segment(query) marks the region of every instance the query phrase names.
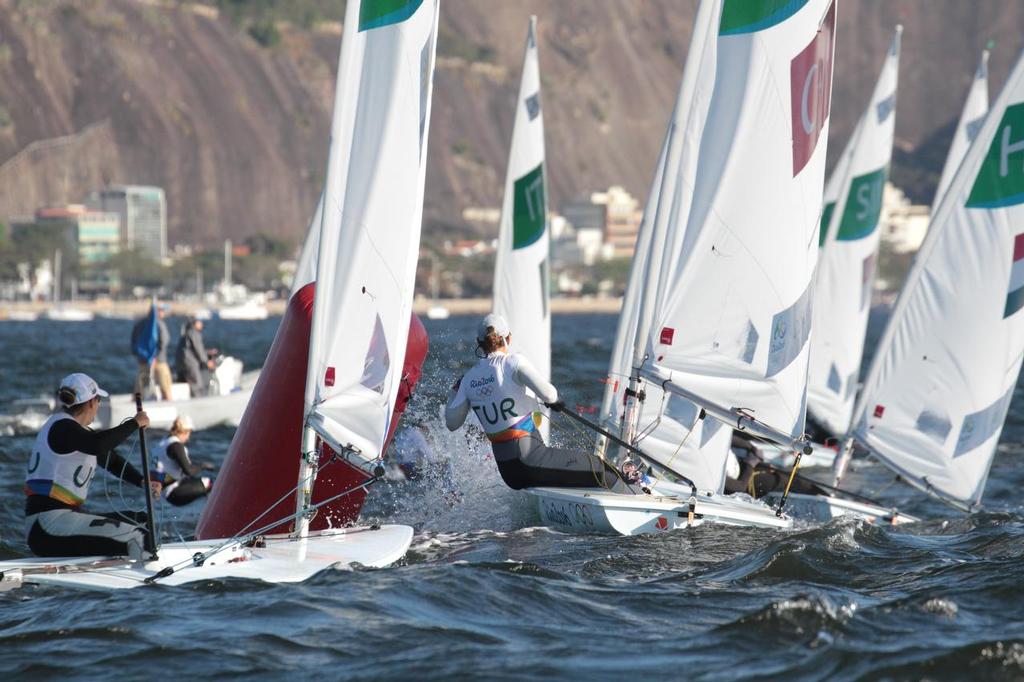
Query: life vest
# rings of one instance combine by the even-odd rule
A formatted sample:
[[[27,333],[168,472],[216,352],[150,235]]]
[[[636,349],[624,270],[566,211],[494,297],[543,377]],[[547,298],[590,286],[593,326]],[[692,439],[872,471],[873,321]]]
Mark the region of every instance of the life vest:
[[[178,481],[182,480],[186,475],[176,460],[170,457],[168,453],[168,449],[172,444],[181,442],[177,436],[171,435],[162,440],[159,445],[158,456],[156,462],[156,469],[157,473]]]
[[[28,464],[25,485],[26,495],[39,495],[49,497],[60,502],[77,507],[84,503],[87,497],[90,483],[94,476],[98,459],[93,455],[77,451],[59,455],[51,449],[48,442],[49,433],[53,425],[59,421],[74,418],[66,413],[56,413],[47,419],[36,438]]]
[[[522,355],[515,353],[494,352],[482,359],[464,375],[459,390],[468,401],[482,428],[492,442],[500,442],[522,438],[535,430],[540,417],[540,405],[533,393],[512,378]]]

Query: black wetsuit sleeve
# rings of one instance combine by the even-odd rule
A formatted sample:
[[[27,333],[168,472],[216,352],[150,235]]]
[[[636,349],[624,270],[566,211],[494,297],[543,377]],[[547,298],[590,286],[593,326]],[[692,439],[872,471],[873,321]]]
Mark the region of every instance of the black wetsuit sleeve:
[[[71,452],[78,451],[98,456],[103,455],[122,443],[138,429],[137,421],[130,419],[118,426],[110,429],[94,431],[84,427],[72,419],[63,419],[53,424],[49,432],[48,443],[51,449],[58,454],[66,454]]]
[[[195,465],[191,461],[183,444],[178,442],[168,445],[166,452],[169,457],[178,464],[185,473],[190,476],[195,476],[201,471],[201,467]]]
[[[95,455],[100,465],[109,472],[130,483],[141,486],[143,480],[141,474],[112,449],[123,442],[138,429],[137,421],[131,419],[116,427],[106,430],[94,431],[82,426],[76,421],[69,419],[64,419],[53,424],[49,432],[48,443],[51,449],[58,454],[65,454],[75,451]]]

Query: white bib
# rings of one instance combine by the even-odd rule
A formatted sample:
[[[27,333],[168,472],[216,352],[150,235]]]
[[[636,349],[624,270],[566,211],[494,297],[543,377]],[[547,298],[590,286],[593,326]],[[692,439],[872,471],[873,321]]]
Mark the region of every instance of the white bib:
[[[168,453],[169,446],[174,443],[180,443],[180,439],[176,436],[171,435],[161,441],[159,445],[159,452],[156,463],[156,467],[157,473],[162,473],[167,475],[176,480],[182,480],[186,476],[177,461],[170,457]]]
[[[49,432],[54,424],[65,419],[73,419],[69,414],[61,412],[50,416],[44,424],[36,438],[28,464],[25,487],[26,494],[46,496],[70,505],[79,506],[86,500],[90,483],[95,474],[98,459],[93,455],[77,451],[65,454],[58,454],[51,449],[48,443]]]
[[[541,407],[531,391],[514,381],[513,375],[522,356],[516,353],[495,352],[482,359],[464,375],[459,390],[468,401],[481,426],[488,435],[496,435],[522,423],[525,417],[531,417]]]

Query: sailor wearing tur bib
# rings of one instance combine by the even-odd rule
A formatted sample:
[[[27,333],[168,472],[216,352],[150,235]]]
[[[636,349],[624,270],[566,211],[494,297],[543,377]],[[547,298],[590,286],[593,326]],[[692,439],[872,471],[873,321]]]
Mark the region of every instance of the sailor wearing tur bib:
[[[209,493],[212,487],[212,479],[198,475],[206,466],[195,463],[190,459],[186,445],[194,428],[192,418],[186,415],[178,418],[173,422],[169,436],[160,442],[156,467],[157,473],[164,485],[163,492],[168,503],[177,506],[183,506]]]
[[[36,438],[28,463],[25,485],[27,544],[36,556],[56,556],[125,555],[141,560],[143,547],[143,531],[135,523],[145,519],[136,512],[117,512],[100,515],[85,513],[80,510],[88,495],[90,484],[99,466],[125,481],[142,487],[143,475],[112,450],[138,429],[150,424],[144,411],[117,427],[101,432],[86,428],[95,418],[101,398],[108,396],[88,375],[77,373],[63,378],[58,394],[62,408],[46,421]]]
[[[478,328],[477,342],[484,355],[452,388],[446,409],[446,426],[453,432],[463,425],[472,410],[491,443],[493,453],[503,481],[512,489],[542,486],[577,487],[600,487],[623,491],[627,489],[616,472],[587,451],[547,447],[537,427],[541,420],[540,403],[557,404],[558,394],[554,386],[547,382],[523,355],[508,351],[511,335],[507,322],[499,315],[493,313],[486,316]]]

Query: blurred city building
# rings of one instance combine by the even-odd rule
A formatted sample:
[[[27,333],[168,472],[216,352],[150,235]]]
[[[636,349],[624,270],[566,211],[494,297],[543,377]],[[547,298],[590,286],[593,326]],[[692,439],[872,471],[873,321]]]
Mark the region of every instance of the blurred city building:
[[[167,216],[165,194],[161,187],[128,185],[130,186],[117,186],[102,190],[90,192],[85,203],[91,208],[117,214],[120,220],[122,245],[127,250],[137,251],[159,262],[163,262],[167,256]]]

